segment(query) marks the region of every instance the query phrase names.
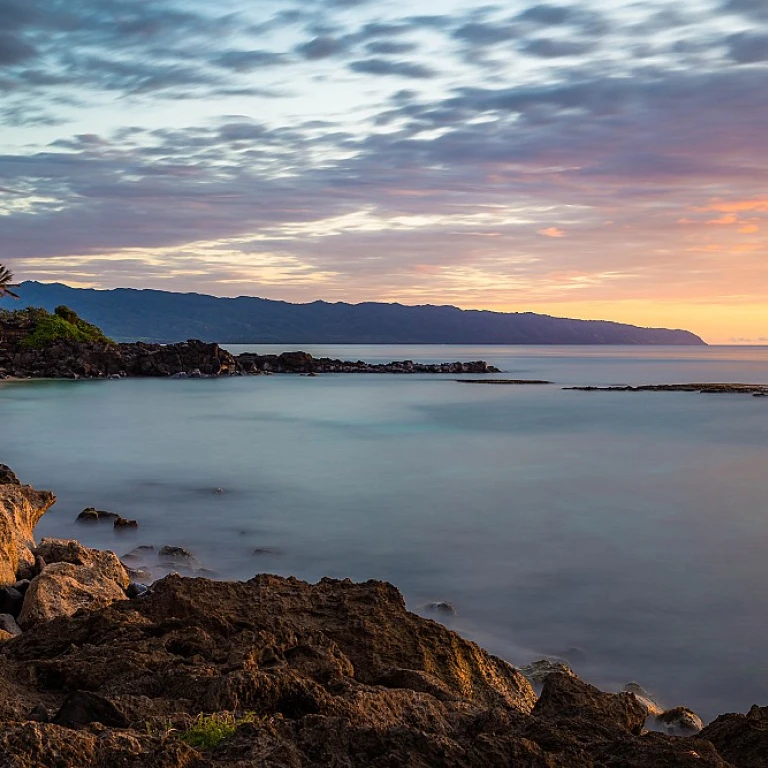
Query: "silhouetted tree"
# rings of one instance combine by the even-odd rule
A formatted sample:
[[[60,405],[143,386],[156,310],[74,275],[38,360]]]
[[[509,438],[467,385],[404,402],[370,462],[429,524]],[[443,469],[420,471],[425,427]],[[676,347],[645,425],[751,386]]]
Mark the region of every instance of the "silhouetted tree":
[[[19,299],[18,295],[13,292],[10,288],[18,287],[13,282],[13,273],[1,264],[0,265],[0,299],[6,296],[10,296]]]

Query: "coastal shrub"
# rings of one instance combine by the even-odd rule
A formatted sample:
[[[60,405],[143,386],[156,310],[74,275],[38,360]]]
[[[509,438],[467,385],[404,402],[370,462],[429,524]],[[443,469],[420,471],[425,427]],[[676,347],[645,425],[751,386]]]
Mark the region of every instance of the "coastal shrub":
[[[247,723],[252,723],[260,721],[254,713],[247,713],[240,717],[230,713],[215,713],[207,715],[200,713],[193,726],[181,734],[179,738],[190,746],[200,749],[207,749],[216,747],[222,740],[234,734],[238,726]]]
[[[52,315],[42,310],[26,310],[30,315],[33,328],[24,339],[21,345],[33,349],[40,349],[56,341],[113,343],[98,327],[83,320],[72,310],[65,306],[59,306]]]

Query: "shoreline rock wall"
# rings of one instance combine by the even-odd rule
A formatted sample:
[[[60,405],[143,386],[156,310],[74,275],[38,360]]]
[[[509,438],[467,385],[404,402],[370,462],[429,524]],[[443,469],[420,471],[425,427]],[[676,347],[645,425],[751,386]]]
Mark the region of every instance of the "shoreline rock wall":
[[[409,361],[375,364],[321,358],[317,359],[304,352],[288,352],[278,355],[242,354],[236,357],[218,345],[195,340],[170,345],[150,344],[141,342],[118,344],[88,343],[57,341],[41,349],[26,349],[16,340],[7,340],[0,345],[0,377],[73,379],[79,378],[160,377],[188,378],[273,373],[306,374],[327,373],[466,373],[481,374],[498,371],[483,361],[424,364]]]

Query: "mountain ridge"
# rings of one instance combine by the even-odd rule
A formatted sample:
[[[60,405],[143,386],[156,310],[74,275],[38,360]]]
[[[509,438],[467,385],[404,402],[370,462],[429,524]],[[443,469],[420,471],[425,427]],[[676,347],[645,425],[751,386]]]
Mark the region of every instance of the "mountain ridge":
[[[180,293],[155,289],[127,288],[106,289],[74,288],[61,283],[26,281],[17,288],[21,301],[2,299],[0,306],[7,309],[39,305],[50,311],[60,304],[67,305],[118,341],[135,340],[168,343],[193,338],[226,343],[441,344],[533,344],[706,345],[702,339],[689,331],[680,329],[648,328],[604,320],[579,320],[526,312],[503,313],[489,310],[461,309],[451,305],[406,305],[398,303],[364,302],[357,304],[319,300],[302,304],[250,296],[218,297],[196,292]]]

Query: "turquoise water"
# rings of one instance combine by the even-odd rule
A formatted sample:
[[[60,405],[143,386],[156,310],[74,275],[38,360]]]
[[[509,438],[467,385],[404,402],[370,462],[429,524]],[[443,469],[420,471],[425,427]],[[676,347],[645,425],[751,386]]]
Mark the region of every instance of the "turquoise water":
[[[636,679],[668,705],[688,704],[706,718],[768,702],[768,663],[763,646],[768,627],[768,398],[676,393],[590,393],[563,391],[560,386],[496,387],[457,384],[452,376],[330,375],[314,378],[278,376],[214,380],[0,383],[0,461],[11,465],[26,482],[56,491],[59,501],[38,527],[38,535],[70,537],[123,554],[139,544],[186,546],[222,578],[248,578],[260,570],[316,580],[323,576],[388,579],[400,587],[413,611],[436,599],[452,601],[459,613],[448,625],[516,664],[549,654],[567,654],[578,673],[609,689]],[[768,384],[768,347],[655,348],[539,347],[351,347],[307,348],[312,353],[374,362],[402,358],[425,362],[484,358],[506,372],[499,377],[548,378],[559,385],[733,381]],[[113,509],[140,522],[137,533],[117,534],[108,526],[76,525],[73,519],[84,506]]]

